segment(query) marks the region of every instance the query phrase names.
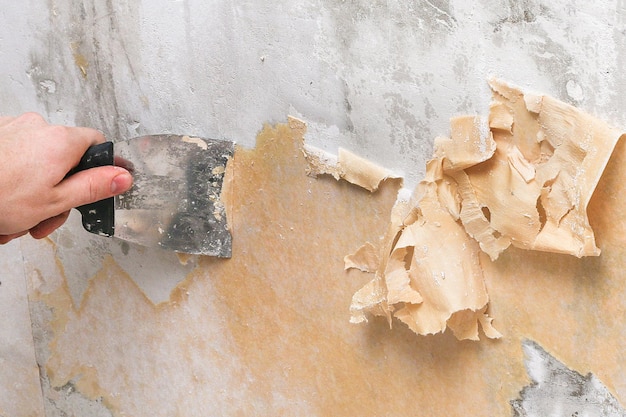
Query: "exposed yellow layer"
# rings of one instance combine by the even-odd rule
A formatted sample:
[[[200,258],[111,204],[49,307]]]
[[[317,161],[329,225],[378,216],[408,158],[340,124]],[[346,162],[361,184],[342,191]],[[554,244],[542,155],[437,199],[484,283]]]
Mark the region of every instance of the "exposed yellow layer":
[[[365,281],[359,271],[344,272],[343,256],[369,241],[377,250],[386,231],[406,219],[417,222],[420,216],[402,203],[392,210],[400,183],[386,180],[374,194],[348,183],[305,176],[308,165],[302,155],[303,125],[293,120],[288,125],[266,126],[259,135],[256,150],[238,149],[233,162],[237,175],[233,178],[231,223],[235,237],[232,260],[201,258],[196,269],[174,291],[169,301],[155,307],[112,258],[91,281],[79,307],[73,304],[56,247],[46,241],[23,241],[32,247],[29,270],[30,298],[37,327],[54,336],[51,346],[39,346],[39,360],[50,358],[45,367],[55,388],[73,380],[79,393],[102,399],[115,416],[260,415],[465,415],[480,416],[511,415],[510,402],[529,381],[524,367],[521,340],[530,337],[579,373],[593,372],[624,404],[626,397],[623,325],[626,295],[625,265],[626,206],[626,143],[620,141],[587,209],[602,256],[585,258],[509,248],[493,263],[482,250],[477,253],[490,298],[489,309],[505,338],[477,343],[460,342],[448,332],[418,339],[405,325],[389,331],[386,320],[373,319],[367,327],[349,325],[345,309],[352,295]],[[438,201],[454,219],[460,217],[455,182],[447,174],[438,184]],[[447,321],[461,336],[474,333],[474,324],[462,310]],[[414,293],[398,287],[394,298],[419,302]],[[478,326],[484,328],[489,319],[478,314]],[[405,278],[399,274],[392,282],[401,284]],[[372,259],[361,266],[371,271]],[[443,168],[435,163],[434,173]]]

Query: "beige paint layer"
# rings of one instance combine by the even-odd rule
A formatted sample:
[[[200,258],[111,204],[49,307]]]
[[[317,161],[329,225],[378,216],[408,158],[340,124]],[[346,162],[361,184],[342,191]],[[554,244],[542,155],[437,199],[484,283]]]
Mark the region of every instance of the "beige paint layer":
[[[342,148],[339,148],[337,156],[332,155],[314,147],[305,145],[303,149],[305,157],[309,164],[307,174],[315,178],[319,175],[331,175],[337,180],[342,179],[368,190],[372,192],[376,191],[383,181],[389,179],[398,179],[400,178],[386,169],[377,165]]]
[[[493,159],[466,170],[478,204],[489,212],[489,228],[508,239],[515,246],[527,249],[569,254],[580,257],[598,255],[600,252],[595,243],[594,235],[587,217],[587,204],[622,133],[595,117],[551,97],[525,93],[498,80],[493,80],[489,83],[494,93],[489,125],[497,146]]]

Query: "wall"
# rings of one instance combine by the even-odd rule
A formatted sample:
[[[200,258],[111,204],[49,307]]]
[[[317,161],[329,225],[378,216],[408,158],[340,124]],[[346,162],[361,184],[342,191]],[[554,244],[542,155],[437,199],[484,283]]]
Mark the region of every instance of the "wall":
[[[435,135],[447,135],[449,118],[459,114],[486,114],[491,97],[486,81],[492,75],[563,100],[618,126],[625,126],[626,85],[622,75],[626,57],[626,7],[623,1],[364,1],[267,2],[183,1],[101,2],[90,0],[26,1],[4,5],[0,11],[0,114],[40,111],[51,122],[96,127],[114,141],[149,133],[181,133],[234,140],[238,145],[234,258],[226,262],[200,258],[181,259],[172,254],[100,238],[83,232],[76,215],[48,241],[24,240],[2,249],[0,299],[18,297],[9,311],[20,324],[20,345],[35,350],[41,376],[42,405],[33,400],[16,403],[0,397],[0,415],[65,415],[241,415],[293,414],[320,415],[389,414],[506,415],[514,412],[511,403],[535,377],[524,366],[523,340],[532,339],[574,373],[589,374],[618,402],[603,407],[604,392],[589,397],[598,401],[600,415],[610,415],[626,397],[622,360],[624,331],[615,317],[623,317],[621,270],[619,197],[622,147],[618,147],[594,201],[590,215],[604,254],[594,259],[552,258],[513,249],[486,274],[497,326],[504,334],[502,341],[458,342],[448,334],[419,338],[397,323],[392,331],[376,320],[364,327],[348,323],[350,297],[364,282],[359,275],[344,272],[342,258],[365,241],[377,241],[383,234],[400,184],[389,180],[377,194],[326,178],[309,179],[301,152],[302,141],[334,153],[340,145],[403,176],[410,191],[422,177]],[[7,342],[1,354],[33,370],[32,355]],[[24,303],[18,303],[28,290],[34,345],[24,342]],[[0,382],[25,399],[27,394],[3,376]],[[40,392],[30,376],[20,383]],[[551,405],[555,393],[537,395]]]

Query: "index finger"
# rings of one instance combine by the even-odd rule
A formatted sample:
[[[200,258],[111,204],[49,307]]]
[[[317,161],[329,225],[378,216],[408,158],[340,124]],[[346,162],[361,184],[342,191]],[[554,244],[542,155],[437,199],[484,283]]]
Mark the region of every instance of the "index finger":
[[[63,147],[70,160],[77,163],[90,146],[105,142],[106,139],[102,133],[95,129],[84,127],[70,127],[58,125],[53,125],[49,127],[47,137],[50,139],[64,145]]]
[[[106,140],[102,132],[92,128],[84,127],[68,127],[67,135],[68,139],[85,148],[86,149],[91,146],[101,143],[105,142]]]
[[[105,141],[105,139],[102,133],[94,129],[83,127],[73,127],[61,125],[48,125],[43,128],[37,130],[36,133],[37,140],[42,148],[48,165],[52,171],[49,180],[52,184],[56,185],[74,168],[78,165],[90,146],[96,145]]]

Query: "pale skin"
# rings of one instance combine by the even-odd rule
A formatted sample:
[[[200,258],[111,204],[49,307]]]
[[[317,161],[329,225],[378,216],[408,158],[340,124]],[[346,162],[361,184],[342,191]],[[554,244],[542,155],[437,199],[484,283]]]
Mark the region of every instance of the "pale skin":
[[[46,237],[65,222],[72,208],[107,198],[127,191],[132,186],[132,176],[123,168],[115,166],[104,166],[81,171],[66,178],[67,173],[76,166],[88,147],[106,141],[102,133],[90,128],[55,125],[48,124],[41,116],[35,113],[26,113],[17,117],[0,117],[0,153],[2,160],[0,171],[0,244],[4,244],[16,238],[29,233],[36,239]]]

